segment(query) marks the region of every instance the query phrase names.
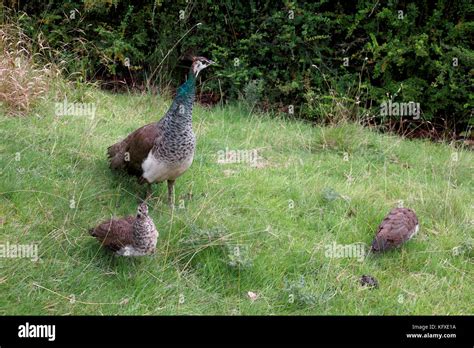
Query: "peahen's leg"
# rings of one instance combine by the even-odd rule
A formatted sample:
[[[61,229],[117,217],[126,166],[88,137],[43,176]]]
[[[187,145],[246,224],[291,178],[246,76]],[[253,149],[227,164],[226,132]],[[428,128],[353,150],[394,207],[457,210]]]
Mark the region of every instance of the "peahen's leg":
[[[144,179],[142,175],[138,180],[138,183],[141,185],[146,185],[146,189],[145,194],[144,201],[148,201],[149,197],[150,199],[152,195],[152,184],[150,183],[145,179]]]
[[[147,185],[146,196],[145,201],[148,201],[151,197],[153,193],[152,190],[152,184],[148,183]]]
[[[174,208],[174,186],[175,180],[168,180],[168,203],[170,206],[170,207]]]

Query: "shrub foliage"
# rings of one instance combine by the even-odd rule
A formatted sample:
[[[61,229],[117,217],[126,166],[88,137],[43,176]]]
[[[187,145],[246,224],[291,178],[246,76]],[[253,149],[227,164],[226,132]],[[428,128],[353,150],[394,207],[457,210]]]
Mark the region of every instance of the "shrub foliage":
[[[474,58],[472,43],[474,21],[470,21],[474,7],[471,1],[431,0],[409,1],[375,1],[371,0],[302,2],[276,1],[225,1],[101,0],[51,0],[22,2],[5,1],[11,15],[19,19],[24,30],[32,37],[44,36],[50,46],[61,53],[55,59],[65,61],[70,74],[77,73],[83,79],[121,80],[130,85],[154,84],[162,87],[174,80],[176,85],[184,76],[182,58],[188,53],[204,55],[218,62],[203,85],[203,91],[213,99],[235,99],[250,94],[252,106],[256,100],[260,107],[277,109],[315,120],[322,120],[340,105],[350,106],[351,117],[366,116],[379,118],[379,105],[387,100],[420,103],[422,119],[464,129],[472,123]]]

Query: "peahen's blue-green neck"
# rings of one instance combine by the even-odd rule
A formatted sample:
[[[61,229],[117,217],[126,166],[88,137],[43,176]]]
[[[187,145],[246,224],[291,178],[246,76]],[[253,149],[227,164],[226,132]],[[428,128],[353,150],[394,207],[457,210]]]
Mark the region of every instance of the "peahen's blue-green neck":
[[[195,90],[196,84],[195,86],[196,77],[194,73],[191,68],[188,75],[188,79],[178,88],[177,95],[177,97],[181,97],[194,96],[195,92]]]
[[[195,97],[196,81],[196,77],[192,70],[190,70],[187,80],[177,89],[177,93],[175,98],[167,113],[166,117],[167,121],[165,121],[166,125],[165,127],[171,130],[176,131],[192,127],[192,110]]]

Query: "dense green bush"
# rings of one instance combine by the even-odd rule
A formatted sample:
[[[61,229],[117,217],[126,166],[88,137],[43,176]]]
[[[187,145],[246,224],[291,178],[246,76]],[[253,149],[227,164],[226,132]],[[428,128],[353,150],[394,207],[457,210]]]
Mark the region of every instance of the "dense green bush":
[[[53,58],[65,61],[69,74],[77,73],[85,79],[124,80],[130,85],[148,82],[163,87],[172,81],[174,86],[182,80],[185,66],[181,60],[188,53],[204,55],[220,63],[204,76],[203,92],[215,99],[235,99],[250,93],[252,105],[257,99],[260,107],[273,108],[316,120],[336,116],[335,108],[342,105],[351,113],[348,117],[369,116],[379,118],[379,105],[390,98],[394,101],[420,103],[423,119],[463,129],[472,122],[474,57],[472,49],[473,25],[472,18],[473,6],[471,1],[430,0],[412,1],[375,1],[370,0],[303,2],[271,1],[174,1],[90,0],[50,0],[49,2],[33,1],[19,3],[15,1],[7,3],[30,36],[44,35],[50,46],[60,53]]]

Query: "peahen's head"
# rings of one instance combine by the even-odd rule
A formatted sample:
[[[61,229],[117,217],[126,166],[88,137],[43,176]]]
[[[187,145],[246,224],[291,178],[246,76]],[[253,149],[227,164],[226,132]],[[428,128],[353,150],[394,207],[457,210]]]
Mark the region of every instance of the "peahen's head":
[[[193,62],[191,68],[196,78],[200,71],[211,65],[216,63],[204,57],[194,57],[193,56],[192,61]]]
[[[146,203],[140,203],[137,209],[137,216],[138,218],[145,217],[148,215],[148,207]]]

